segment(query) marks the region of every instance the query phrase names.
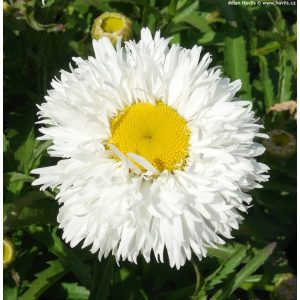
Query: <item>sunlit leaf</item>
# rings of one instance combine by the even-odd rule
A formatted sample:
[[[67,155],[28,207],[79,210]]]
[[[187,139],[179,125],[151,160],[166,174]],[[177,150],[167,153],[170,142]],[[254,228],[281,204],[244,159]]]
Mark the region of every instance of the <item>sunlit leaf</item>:
[[[292,85],[292,77],[294,74],[293,66],[291,61],[289,57],[289,53],[286,49],[282,49],[280,52],[280,72],[279,76],[278,97],[278,101],[281,102],[287,101],[291,100],[292,90],[291,91]],[[293,48],[289,48],[287,49],[291,49]]]
[[[30,287],[18,298],[21,300],[32,300],[37,299],[54,284],[64,275],[68,272],[68,270],[61,260],[56,260],[48,262],[49,266],[45,269],[36,275],[36,279],[32,282],[30,283]]]
[[[184,21],[187,23],[191,25],[197,29],[201,32],[212,32],[212,30],[210,26],[208,21],[202,17],[199,13],[195,12],[194,12],[189,15],[189,17]]]
[[[241,98],[251,100],[251,90],[249,78],[245,39],[242,33],[238,29],[234,29],[229,24],[227,27],[227,34],[225,38],[224,58],[225,68],[226,72],[232,80],[240,79],[242,83],[241,94]]]
[[[216,285],[220,283],[236,270],[235,269],[242,263],[242,261],[246,258],[247,254],[247,247],[243,245],[242,245],[227,259],[211,274],[205,279],[206,283],[205,285],[208,290],[213,288]]]
[[[179,12],[177,14],[173,19],[173,21],[175,24],[181,22],[186,21],[187,18],[197,9],[198,5],[198,1],[194,1]]]
[[[91,283],[92,278],[90,273],[86,265],[82,261],[80,257],[61,241],[61,239],[57,236],[54,230],[51,235],[49,232],[45,232],[42,228],[39,230],[34,230],[32,234],[48,248],[50,252],[54,254],[63,261],[66,266],[77,276],[80,281],[84,286],[89,287]]]
[[[253,258],[249,260],[247,264],[239,271],[235,274],[234,274],[230,280],[224,287],[220,289],[215,293],[211,299],[212,300],[227,300],[230,295],[252,274],[264,263],[273,252],[275,247],[276,247],[276,243],[271,243],[263,249],[259,250],[254,256]]]
[[[68,299],[73,300],[87,300],[90,294],[89,290],[82,286],[80,286],[76,283],[62,283],[63,288],[66,290],[68,297]]]
[[[264,100],[266,109],[269,109],[275,102],[273,87],[273,85],[269,75],[268,62],[265,56],[260,55],[259,57],[260,73],[260,78],[263,89]]]

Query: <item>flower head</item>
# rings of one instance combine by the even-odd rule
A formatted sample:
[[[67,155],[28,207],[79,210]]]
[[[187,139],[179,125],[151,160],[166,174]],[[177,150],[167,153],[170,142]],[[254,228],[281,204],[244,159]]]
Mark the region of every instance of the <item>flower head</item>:
[[[91,246],[91,252],[98,252],[99,260],[111,252],[116,258],[136,262],[139,253],[149,262],[152,252],[157,261],[163,261],[165,249],[171,266],[178,268],[190,259],[193,251],[200,259],[206,256],[208,248],[224,243],[223,237],[231,238],[231,229],[237,229],[242,218],[240,211],[244,212],[251,201],[248,191],[260,187],[259,183],[267,180],[267,166],[256,161],[254,157],[264,152],[264,147],[254,141],[254,137],[267,137],[259,132],[262,125],[257,124],[249,101],[240,101],[234,96],[241,86],[240,80],[230,83],[228,78],[222,79],[219,68],[208,68],[211,59],[209,54],[202,55],[202,48],[197,46],[189,50],[176,45],[168,46],[169,39],[161,38],[158,31],[153,38],[149,29],[142,29],[140,42],[128,41],[123,48],[119,40],[115,49],[108,38],[93,41],[95,56],[85,60],[75,57],[77,67],[69,72],[61,71],[61,80],[54,80],[45,102],[39,108],[40,123],[45,124],[40,130],[43,135],[40,139],[54,141],[47,151],[51,156],[61,158],[56,165],[34,170],[40,177],[32,184],[60,189],[57,198],[61,204],[58,219],[65,240],[73,247],[83,241],[82,247]]]
[[[98,40],[103,37],[108,37],[114,45],[115,44],[120,36],[125,41],[129,39],[132,35],[131,26],[131,21],[126,17],[118,13],[105,12],[95,19],[91,32],[92,38]]]

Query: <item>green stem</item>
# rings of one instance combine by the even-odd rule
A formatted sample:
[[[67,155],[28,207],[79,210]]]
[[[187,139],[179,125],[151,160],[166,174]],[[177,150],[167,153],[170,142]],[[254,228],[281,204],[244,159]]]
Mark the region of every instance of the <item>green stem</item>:
[[[114,270],[114,265],[115,263],[114,258],[111,254],[106,260],[100,263],[96,257],[95,266],[95,268],[92,285],[91,293],[89,299],[90,300],[104,300],[108,298],[110,285],[113,278]]]
[[[194,258],[192,256],[191,262],[195,271],[196,279],[196,285],[195,290],[193,296],[194,298],[197,295],[200,289],[201,283],[201,275],[197,264]]]
[[[204,278],[201,273],[199,267],[197,259],[196,261],[192,256],[191,262],[194,268],[196,277],[196,284],[195,288],[194,293],[191,297],[192,300],[207,300],[207,298],[205,286],[205,282]]]

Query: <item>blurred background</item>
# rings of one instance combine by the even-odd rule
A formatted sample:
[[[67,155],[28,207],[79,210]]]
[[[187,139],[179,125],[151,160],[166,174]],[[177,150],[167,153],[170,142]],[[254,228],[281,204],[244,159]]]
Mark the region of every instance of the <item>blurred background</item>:
[[[4,28],[3,46],[4,50],[4,274],[4,300],[61,299],[79,300],[90,299],[157,299],[161,300],[192,299],[225,299],[278,299],[285,300],[296,299],[296,80],[296,5],[288,5],[233,5],[228,3],[243,1],[207,0],[73,0],[12,0],[3,2]],[[95,18],[105,12],[118,12],[130,19],[132,24],[132,39],[139,39],[140,28],[147,26],[154,32],[159,28],[163,37],[174,36],[170,43],[179,43],[184,47],[190,48],[194,45],[202,45],[205,52],[211,52],[213,59],[212,66],[222,66],[223,75],[235,79],[241,79],[243,83],[239,96],[243,99],[251,100],[257,116],[271,138],[265,144],[267,150],[260,160],[270,166],[270,181],[261,189],[253,192],[253,202],[240,229],[233,232],[235,239],[228,241],[225,246],[209,251],[209,256],[200,262],[194,259],[179,270],[169,268],[168,263],[158,264],[153,259],[149,265],[141,257],[136,265],[122,261],[118,267],[112,257],[98,263],[97,255],[92,255],[87,249],[71,248],[62,241],[56,220],[58,205],[55,199],[55,191],[41,191],[30,186],[33,178],[30,174],[30,169],[55,163],[55,159],[49,157],[46,152],[49,142],[37,142],[37,105],[43,102],[52,78],[59,75],[59,69],[68,69],[73,56],[87,57],[93,55],[91,31]]]

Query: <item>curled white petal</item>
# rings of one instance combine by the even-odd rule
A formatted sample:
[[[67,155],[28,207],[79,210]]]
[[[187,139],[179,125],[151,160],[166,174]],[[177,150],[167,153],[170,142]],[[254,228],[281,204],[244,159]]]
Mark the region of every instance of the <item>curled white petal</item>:
[[[149,175],[158,174],[159,174],[159,172],[149,161],[142,157],[134,153],[127,153],[128,157],[134,160],[143,167],[149,172]]]
[[[123,161],[124,161],[128,168],[130,168],[134,173],[138,175],[142,173],[140,169],[125,156],[118,148],[111,144],[109,144],[110,147],[115,154],[117,156]]]

